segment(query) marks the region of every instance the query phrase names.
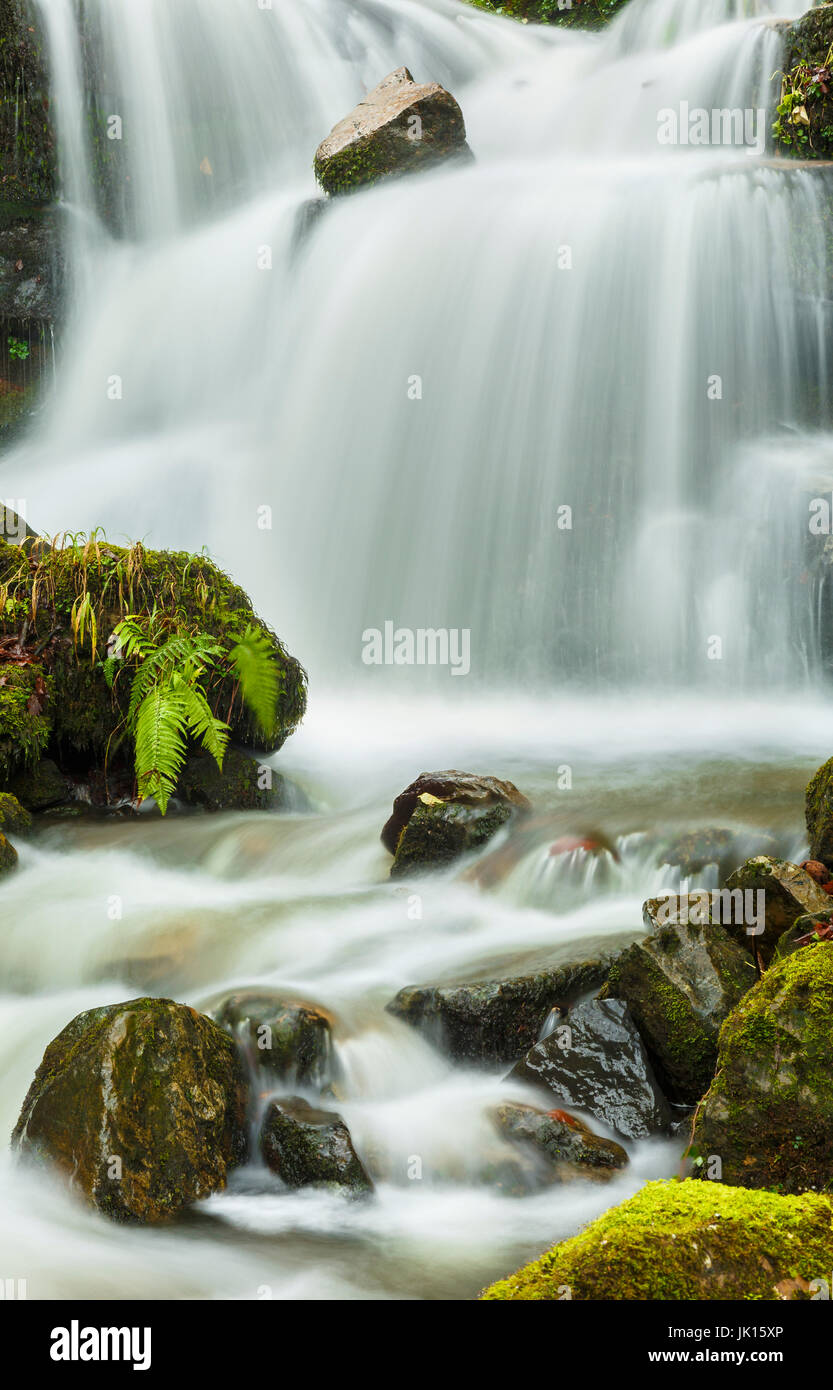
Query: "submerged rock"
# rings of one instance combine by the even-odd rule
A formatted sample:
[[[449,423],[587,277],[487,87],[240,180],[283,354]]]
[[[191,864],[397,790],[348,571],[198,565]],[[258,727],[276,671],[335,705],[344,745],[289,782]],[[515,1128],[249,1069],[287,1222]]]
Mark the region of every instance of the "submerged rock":
[[[758,949],[765,964],[771,959],[779,937],[801,914],[822,911],[830,907],[830,898],[805,870],[787,861],[766,856],[757,856],[748,860],[729,877],[726,887],[730,893],[740,891],[751,894],[763,893],[765,919],[762,933],[749,932],[752,923],[735,910],[731,914],[731,921],[726,920],[728,913],[722,915],[722,924],[732,937],[749,950]],[[758,900],[756,896],[749,899],[755,911]]]
[[[230,1037],[209,1018],[169,999],[141,998],[80,1013],[48,1046],[27,1096],[12,1137],[12,1146],[25,1158],[55,1167],[91,1204],[113,1219],[149,1224],[169,1220],[189,1203],[225,1187],[229,1171],[246,1157],[246,1091],[241,1065]]]
[[[713,1156],[720,1159],[722,1180],[729,1184],[799,1193],[810,1188],[833,1192],[833,1084],[830,1061],[833,1054],[833,944],[823,943],[805,947],[772,966],[727,1019],[721,1031],[717,1074],[696,1112],[690,1156],[703,1167]]]
[[[612,1208],[581,1233],[555,1246],[541,1258],[486,1289],[481,1297],[488,1300],[591,1300],[605,1301],[794,1300],[814,1297],[833,1266],[833,1208],[827,1199],[814,1195],[795,1197],[748,1191],[715,1183],[671,1180],[647,1183],[632,1199]]]
[[[626,1138],[641,1138],[670,1129],[671,1113],[657,1082],[643,1044],[624,1002],[617,999],[588,1001],[569,1011],[552,1034],[531,1049],[510,1073],[512,1079],[545,1088],[566,1105],[588,1112]]]
[[[266,1073],[276,1081],[320,1090],[331,1082],[333,1071],[332,1017],[315,1005],[291,999],[276,991],[261,989],[236,991],[210,1010],[211,1017],[235,1038],[250,1064]]]
[[[562,1110],[544,1111],[531,1105],[508,1102],[495,1108],[494,1118],[497,1129],[503,1137],[545,1161],[538,1169],[546,1182],[568,1181],[576,1176],[606,1180],[628,1165],[627,1153],[618,1143],[596,1136],[584,1122]]]
[[[373,1185],[355,1150],[348,1128],[339,1114],[314,1108],[301,1098],[292,1096],[270,1102],[263,1120],[260,1141],[261,1153],[266,1164],[290,1187],[330,1187],[347,1190],[355,1196],[372,1191]]]
[[[387,76],[343,119],[336,125],[318,147],[313,161],[316,178],[327,194],[343,194],[388,177],[414,171],[455,156],[471,156],[467,145],[463,115],[455,98],[437,83],[417,84],[406,67],[400,67]]]
[[[381,833],[382,843],[395,856],[390,875],[396,877],[445,865],[484,844],[515,815],[528,813],[531,805],[512,783],[491,777],[455,771],[422,774],[394,800],[392,812]]]
[[[577,962],[519,977],[456,985],[406,987],[386,1006],[387,1011],[407,1022],[454,1060],[498,1064],[515,1061],[537,1042],[543,1025],[553,1008],[571,1003],[578,995],[598,987],[606,977],[608,963],[598,959]]]
[[[677,896],[664,900],[650,900],[643,906],[649,935],[628,948],[613,961],[601,997],[623,999],[642,1038],[662,1089],[671,1100],[693,1106],[709,1086],[717,1060],[717,1039],[721,1024],[749,988],[757,981],[752,958],[716,924],[689,920],[686,900]]]

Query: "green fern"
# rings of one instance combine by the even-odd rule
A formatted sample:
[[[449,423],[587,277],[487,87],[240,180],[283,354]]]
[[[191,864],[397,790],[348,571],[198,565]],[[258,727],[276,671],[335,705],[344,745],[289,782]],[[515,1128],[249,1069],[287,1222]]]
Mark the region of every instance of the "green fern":
[[[278,669],[272,655],[271,645],[265,634],[249,625],[242,637],[230,652],[230,659],[239,684],[242,697],[255,716],[263,732],[268,735],[274,728],[279,690]]]

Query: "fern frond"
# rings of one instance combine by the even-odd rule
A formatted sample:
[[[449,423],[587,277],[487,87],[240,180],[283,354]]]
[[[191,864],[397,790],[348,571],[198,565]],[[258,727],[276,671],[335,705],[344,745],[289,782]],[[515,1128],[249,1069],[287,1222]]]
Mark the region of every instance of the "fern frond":
[[[254,714],[264,734],[270,734],[275,725],[279,687],[279,671],[274,659],[271,644],[266,634],[250,625],[229,654],[234,671],[239,683],[242,698]]]
[[[185,759],[188,716],[183,692],[169,684],[157,683],[152,686],[138,707],[135,722],[135,761],[139,799],[143,800],[153,794],[164,816]]]
[[[189,731],[213,757],[221,771],[230,732],[229,726],[214,715],[201,688],[177,683],[174,688],[183,701]]]

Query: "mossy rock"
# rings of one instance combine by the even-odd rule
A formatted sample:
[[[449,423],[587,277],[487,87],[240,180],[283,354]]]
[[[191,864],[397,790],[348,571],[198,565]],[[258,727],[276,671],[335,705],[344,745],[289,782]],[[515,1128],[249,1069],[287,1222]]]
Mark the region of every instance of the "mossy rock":
[[[538,1158],[540,1175],[548,1182],[565,1181],[580,1177],[601,1181],[608,1180],[628,1165],[626,1151],[617,1142],[597,1136],[583,1121],[560,1109],[545,1111],[531,1105],[507,1102],[495,1107],[493,1118],[498,1132],[508,1141]]]
[[[334,1054],[332,1040],[332,1015],[314,1004],[287,997],[279,992],[261,988],[236,991],[209,1007],[210,1016],[233,1037],[251,1069],[260,1069],[274,1081],[321,1090],[330,1083],[334,1074]]]
[[[830,159],[833,155],[833,94],[830,90],[829,76],[826,83],[813,80],[816,73],[824,68],[833,42],[833,4],[824,4],[810,10],[791,26],[787,27],[784,35],[783,70],[786,78],[781,93],[781,100],[774,131],[780,153],[804,159]],[[793,119],[800,111],[801,119]]]
[[[69,792],[67,780],[53,761],[47,758],[39,758],[32,767],[27,767],[14,778],[10,784],[14,795],[29,812],[39,812],[65,804],[69,799]]]
[[[0,877],[4,876],[10,872],[17,866],[18,860],[18,856],[17,851],[4,834],[0,833]]]
[[[177,794],[186,804],[215,812],[227,810],[264,810],[284,808],[290,804],[290,796],[285,779],[271,768],[264,768],[248,754],[237,749],[227,748],[221,771],[214,758],[207,754],[192,754],[186,761],[177,783]]]
[[[189,1007],[167,999],[141,998],[80,1013],[48,1046],[27,1095],[11,1141],[21,1158],[58,1170],[87,1201],[114,1220],[151,1224],[172,1219],[189,1203],[225,1187],[229,1171],[246,1157],[245,1119],[247,1096],[241,1063],[231,1039],[216,1023]]]
[[[32,824],[32,817],[28,810],[23,807],[15,796],[9,793],[0,793],[0,829],[7,834],[25,836],[30,832]]]
[[[273,728],[263,731],[243,703],[236,685],[230,678],[216,683],[208,692],[212,705],[230,725],[234,741],[245,748],[275,752],[295,729],[306,711],[306,672],[265,623],[256,616],[247,595],[206,556],[146,549],[139,543],[124,549],[96,536],[89,539],[58,538],[55,545],[29,539],[20,547],[0,540],[0,587],[6,599],[0,615],[0,637],[25,632],[24,647],[32,665],[2,664],[5,680],[0,689],[0,784],[7,783],[16,771],[31,766],[46,749],[62,769],[88,775],[106,764],[113,774],[121,767],[132,774],[132,755],[124,729],[129,697],[129,673],[118,672],[111,689],[103,673],[107,641],[115,626],[129,613],[149,613],[155,606],[187,630],[200,630],[230,647],[249,625],[267,637],[279,677],[279,696]],[[88,595],[95,619],[81,637],[72,630],[73,607]]]
[[[559,0],[523,0],[470,0],[477,8],[525,22],[545,24],[586,31],[595,31],[605,28],[626,4],[628,0]]]
[[[817,770],[806,789],[805,798],[805,817],[810,847],[810,860],[820,860],[829,869],[833,870],[833,757]],[[833,11],[833,5],[828,7]]]
[[[49,88],[45,53],[46,45],[42,22],[36,8],[25,0],[0,0],[0,165],[3,174],[2,195],[5,202],[41,205],[52,202],[56,194],[56,160],[55,141],[49,111]]]
[[[799,916],[824,910],[831,905],[831,899],[803,868],[788,861],[765,855],[757,855],[745,862],[727,880],[723,896],[727,904],[726,915],[721,916],[721,922],[731,937],[748,950],[756,950],[765,964],[770,962],[780,937]],[[762,925],[745,919],[747,901],[756,917],[759,893],[763,894],[764,918],[762,931],[749,931],[750,927]],[[735,910],[735,903],[740,907],[740,893],[744,894],[744,912]],[[729,894],[736,895],[730,904]],[[731,907],[731,920],[726,920]]]
[[[502,804],[481,808],[452,803],[420,804],[412,815],[400,839],[390,873],[392,877],[400,877],[445,867],[463,855],[481,848],[512,816],[511,808]]]
[[[624,951],[612,962],[606,984],[598,997],[623,999],[642,1038],[661,1087],[670,1100],[687,1105],[695,1105],[710,1085],[717,1061],[719,1028],[732,1009],[757,980],[751,957],[716,924],[671,921]]]
[[[532,1263],[487,1288],[481,1296],[485,1300],[596,1301],[810,1300],[820,1278],[828,1278],[833,1264],[833,1206],[821,1195],[783,1196],[693,1180],[649,1182],[631,1199],[611,1209],[580,1234],[559,1244]]]
[[[714,1158],[720,1159],[722,1180],[729,1184],[794,1193],[808,1190],[833,1191],[833,956],[833,943],[810,944],[772,966],[726,1020],[720,1034],[717,1074],[696,1112],[690,1154],[697,1165],[707,1169]]]
[[[373,1184],[355,1150],[348,1128],[339,1114],[314,1108],[300,1097],[292,1096],[269,1103],[263,1122],[260,1141],[261,1154],[267,1165],[291,1188],[324,1187],[356,1196],[370,1194]]]

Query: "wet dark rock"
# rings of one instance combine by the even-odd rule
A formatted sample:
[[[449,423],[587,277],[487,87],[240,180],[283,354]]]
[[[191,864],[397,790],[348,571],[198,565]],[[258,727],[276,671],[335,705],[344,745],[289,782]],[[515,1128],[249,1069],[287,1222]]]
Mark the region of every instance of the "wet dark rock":
[[[241,1063],[230,1037],[209,1018],[169,999],[141,998],[80,1013],[48,1046],[26,1098],[11,1141],[20,1156],[57,1169],[88,1202],[113,1219],[139,1223],[155,1223],[171,1219],[189,1203],[224,1188],[229,1171],[246,1157],[245,1115],[247,1098]]]
[[[516,1060],[537,1042],[542,1027],[553,1008],[572,1002],[577,996],[598,987],[606,977],[608,963],[600,959],[577,962],[519,977],[455,985],[405,987],[386,1007],[389,1012],[413,1026],[442,1051],[457,1061],[499,1064]]]
[[[311,1186],[345,1189],[355,1196],[372,1192],[373,1185],[355,1150],[349,1131],[341,1116],[335,1112],[316,1109],[299,1097],[292,1096],[270,1102],[263,1120],[260,1142],[261,1152],[265,1162],[289,1187],[299,1188]]]
[[[765,965],[771,959],[779,937],[801,914],[822,911],[830,906],[830,898],[805,870],[787,861],[766,856],[757,856],[748,860],[729,877],[726,884],[728,892],[764,893],[765,920],[763,934],[749,933],[750,923],[738,919],[738,913],[731,914],[733,919],[730,923],[725,912],[722,917],[722,924],[732,937],[749,950],[757,949]]]
[[[70,800],[70,783],[51,759],[42,757],[33,766],[25,769],[11,782],[10,789],[21,805],[29,811],[39,811],[65,803]]]
[[[279,773],[239,749],[227,748],[221,771],[213,757],[207,754],[192,754],[187,758],[177,785],[177,796],[188,805],[201,807],[209,811],[266,809],[302,809],[296,789]]]
[[[803,159],[830,159],[833,155],[833,99],[828,80],[818,80],[816,74],[829,67],[829,56],[833,38],[833,5],[825,4],[810,10],[783,31],[783,71],[789,78],[782,86],[776,126],[776,135],[779,153]]]
[[[569,1011],[554,1032],[537,1045],[514,1067],[509,1077],[545,1089],[569,1107],[584,1110],[626,1138],[640,1138],[668,1130],[672,1114],[656,1080],[644,1046],[624,1001],[610,999],[588,1001]]]
[[[252,1067],[257,1067],[276,1081],[319,1090],[329,1084],[333,1076],[332,1017],[322,1009],[309,1003],[289,998],[276,991],[255,988],[234,992],[209,1010],[211,1017],[235,1039]]]
[[[717,1073],[696,1113],[690,1155],[703,1176],[716,1176],[726,1184],[796,1193],[811,1189],[833,1192],[833,1085],[830,1062],[833,1051],[833,944],[824,942],[803,948],[772,966],[727,1019],[721,1030]],[[714,1158],[720,1159],[721,1171],[713,1173]]]
[[[508,1102],[495,1107],[494,1118],[499,1134],[543,1162],[537,1165],[539,1174],[544,1182],[570,1181],[577,1176],[605,1181],[628,1164],[627,1154],[619,1144],[596,1135],[584,1122],[562,1110],[545,1111],[530,1105]]]
[[[467,145],[464,119],[457,101],[437,83],[417,84],[407,68],[401,67],[387,76],[342,120],[336,125],[318,147],[313,161],[316,178],[327,195],[343,194],[388,177],[418,170],[455,156],[472,156]]]
[[[392,813],[382,830],[381,841],[394,857],[390,876],[397,877],[445,865],[485,844],[512,816],[529,812],[529,802],[512,783],[468,773],[446,771],[422,774],[394,800]]]
[[[665,844],[659,862],[679,869],[681,879],[702,874],[704,870],[712,865],[716,865],[719,882],[723,882],[740,862],[755,854],[770,853],[776,848],[773,837],[765,834],[712,827],[705,827],[679,834]]]
[[[623,999],[641,1036],[663,1091],[673,1102],[695,1105],[710,1084],[717,1060],[717,1039],[721,1024],[749,988],[756,983],[756,971],[750,955],[717,924],[688,920],[687,900],[675,895],[664,900],[649,900],[644,906],[645,922],[650,934],[627,949],[612,962],[608,979],[599,997]]]
[[[53,201],[56,191],[56,165],[55,142],[49,111],[49,83],[42,21],[35,7],[22,0],[0,0],[0,178],[0,195],[5,203],[39,206]]]

